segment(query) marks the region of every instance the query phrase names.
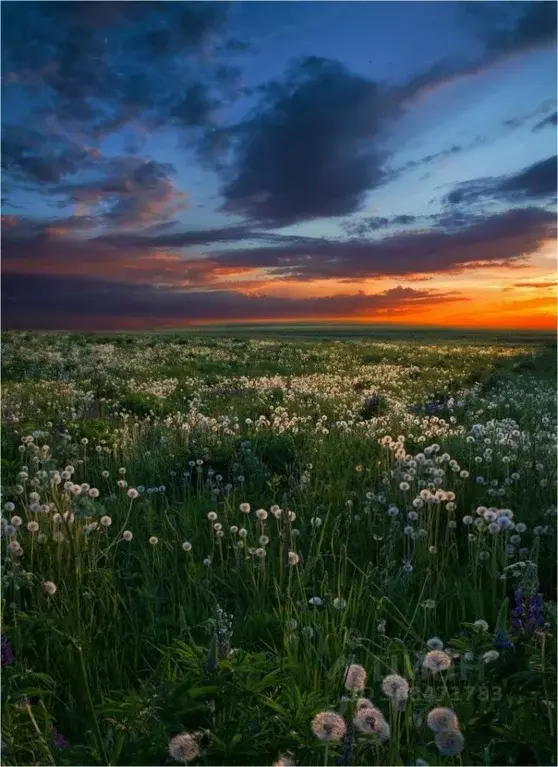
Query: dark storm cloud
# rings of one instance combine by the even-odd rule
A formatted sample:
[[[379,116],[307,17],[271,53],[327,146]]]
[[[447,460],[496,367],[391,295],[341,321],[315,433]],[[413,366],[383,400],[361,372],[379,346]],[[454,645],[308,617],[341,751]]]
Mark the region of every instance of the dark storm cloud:
[[[533,127],[533,132],[537,132],[541,130],[546,127],[552,127],[552,126],[556,127],[558,119],[558,115],[556,111],[550,115],[542,120]]]
[[[383,158],[376,142],[387,118],[395,113],[395,107],[382,93],[375,83],[351,73],[341,64],[324,59],[308,58],[294,66],[283,81],[268,85],[261,108],[235,132],[233,143],[234,163],[229,171],[232,177],[224,189],[226,211],[243,215],[262,224],[279,226],[314,218],[343,215],[358,209],[366,192],[382,183],[386,176],[382,166]]]
[[[445,202],[450,205],[472,204],[488,199],[499,200],[511,203],[532,200],[547,201],[555,201],[557,190],[557,155],[536,163],[513,175],[498,177],[477,179],[459,184],[445,197]]]
[[[398,287],[373,296],[360,293],[306,299],[266,296],[250,296],[231,291],[196,291],[160,290],[147,285],[138,285],[100,280],[29,276],[7,274],[1,279],[4,292],[3,323],[5,327],[78,328],[82,329],[104,327],[107,321],[111,327],[124,327],[138,318],[147,319],[154,326],[166,322],[213,320],[234,320],[295,319],[303,316],[321,318],[336,316],[352,317],[381,315],[386,313],[404,315],[408,311],[420,306],[461,299],[459,294]]]

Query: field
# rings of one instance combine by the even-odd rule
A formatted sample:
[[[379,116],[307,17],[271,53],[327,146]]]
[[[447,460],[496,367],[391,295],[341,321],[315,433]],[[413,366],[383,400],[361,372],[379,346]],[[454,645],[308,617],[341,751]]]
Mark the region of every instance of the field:
[[[7,765],[163,765],[189,762],[204,765],[555,765],[556,756],[556,347],[543,337],[503,338],[355,333],[349,331],[221,332],[76,335],[5,332],[2,345],[2,762]]]

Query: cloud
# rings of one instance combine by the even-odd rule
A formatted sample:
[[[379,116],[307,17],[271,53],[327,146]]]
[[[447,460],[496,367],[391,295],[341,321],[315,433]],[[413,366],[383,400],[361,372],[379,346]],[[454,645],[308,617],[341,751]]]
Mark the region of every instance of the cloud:
[[[379,276],[399,276],[457,271],[466,267],[513,265],[534,252],[546,241],[556,236],[556,219],[554,213],[536,208],[524,208],[484,217],[470,217],[466,225],[457,225],[453,222],[453,228],[444,229],[439,226],[431,229],[398,234],[376,240],[356,239],[334,241],[325,239],[274,246],[246,248],[228,252],[210,252],[209,256],[223,264],[264,267],[268,273],[292,279],[304,280],[351,277],[355,279]],[[444,221],[444,227],[452,222]]]
[[[88,182],[60,184],[54,191],[59,195],[65,195],[66,202],[79,203],[89,206],[96,212],[98,224],[113,224],[117,226],[140,226],[150,223],[170,220],[178,211],[186,206],[186,195],[176,190],[172,180],[173,169],[171,165],[133,157],[113,159],[103,167],[105,173],[99,179]]]
[[[316,279],[355,280],[382,276],[403,277],[454,272],[473,266],[477,268],[521,265],[525,257],[533,253],[556,234],[556,218],[551,212],[536,208],[523,208],[484,217],[453,218],[447,215],[429,229],[395,234],[372,240],[362,237],[334,240],[319,238],[278,236],[239,227],[193,232],[163,233],[144,236],[133,234],[109,234],[87,239],[55,238],[42,230],[23,237],[22,232],[7,228],[2,233],[3,270],[7,272],[55,274],[110,275],[107,279],[150,280],[159,284],[211,284],[224,274],[239,274],[259,270],[259,279],[309,281]],[[203,257],[185,258],[175,251],[179,248],[204,244]],[[240,243],[235,249],[221,250],[215,247],[219,242]]]
[[[305,220],[351,213],[359,208],[367,191],[381,184],[388,176],[383,169],[383,155],[379,150],[377,140],[388,118],[396,113],[396,106],[382,94],[377,84],[351,73],[339,63],[320,58],[307,58],[292,67],[283,81],[266,86],[262,106],[253,116],[235,129],[228,147],[232,145],[233,163],[226,168],[230,178],[224,186],[224,211],[242,215],[260,224],[282,226]]]
[[[117,129],[127,121],[139,117],[163,125],[173,114],[176,119],[185,118],[184,125],[200,125],[210,116],[205,102],[219,105],[218,92],[232,72],[210,57],[212,42],[223,35],[229,6],[225,3],[174,2],[145,0],[141,2],[13,2],[3,9],[2,40],[2,65],[5,100],[11,98],[10,88],[33,88],[37,93],[36,112],[44,117],[55,116],[59,121],[79,124],[80,130],[95,138]],[[217,93],[208,96],[210,88]]]
[[[373,216],[368,218],[364,218],[356,222],[349,222],[343,226],[350,235],[358,237],[365,237],[368,233],[391,227],[404,226],[408,226],[416,223],[425,218],[406,214],[402,214],[390,218],[386,217],[379,217]]]
[[[2,133],[2,169],[16,180],[34,183],[57,183],[63,178],[74,174],[90,165],[94,158],[91,150],[61,135],[44,135],[31,128],[6,124]]]
[[[363,293],[348,294],[317,298],[258,297],[231,291],[202,292],[194,291],[161,290],[145,285],[133,285],[96,279],[25,276],[8,274],[3,276],[2,281],[4,293],[3,320],[5,327],[27,327],[87,329],[128,327],[138,321],[150,327],[210,320],[214,321],[277,320],[305,318],[341,318],[402,317],[418,308],[461,299],[459,294],[398,287],[379,294],[368,295]]]
[[[400,89],[400,98],[405,102],[413,101],[464,78],[478,75],[500,62],[513,57],[556,45],[557,18],[555,4],[550,2],[533,1],[509,3],[490,3],[464,2],[460,4],[470,22],[474,23],[478,36],[485,46],[484,55],[473,61],[458,61],[448,60],[437,63],[413,78]]]
[[[548,289],[557,287],[555,281],[550,282],[548,281],[528,281],[526,282],[518,282],[514,283],[514,287],[524,287],[536,289]]]
[[[546,127],[552,127],[552,126],[556,127],[558,118],[558,114],[555,110],[554,112],[539,122],[533,127],[532,131],[537,132],[541,130]]]
[[[529,200],[550,201],[555,200],[557,191],[557,155],[534,164],[519,172],[511,175],[477,179],[459,184],[445,197],[444,202],[449,205],[459,205],[476,203],[484,199],[498,200],[510,203],[524,202]]]

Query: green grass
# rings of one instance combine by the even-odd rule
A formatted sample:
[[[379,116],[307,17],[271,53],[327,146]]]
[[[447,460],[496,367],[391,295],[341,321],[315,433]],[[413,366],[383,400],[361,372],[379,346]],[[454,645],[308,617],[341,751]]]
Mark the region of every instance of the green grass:
[[[232,338],[213,332],[109,335],[3,334],[2,501],[3,505],[2,630],[13,650],[14,662],[2,666],[2,757],[4,764],[143,765],[176,763],[166,749],[171,738],[184,731],[194,734],[200,750],[196,763],[210,765],[267,765],[289,752],[297,764],[466,764],[555,764],[556,637],[556,406],[554,349],[543,339],[516,338],[513,345],[486,338],[377,336],[349,332],[352,338],[306,337],[306,329],[281,330],[281,338],[240,336]],[[342,682],[350,663],[362,664],[368,675],[364,691],[390,724],[389,740],[350,729],[344,741],[328,743],[315,738],[310,724],[319,711],[336,711],[351,726],[357,704]],[[456,757],[442,754],[424,720],[436,705],[454,709],[464,737],[464,750]],[[436,636],[453,659],[449,669],[436,675],[422,669],[428,641]],[[531,606],[542,593],[544,611],[522,629],[514,625],[517,587]],[[395,672],[410,684],[409,698],[399,707],[382,692],[382,680]],[[510,509],[520,529],[489,533],[492,510]],[[479,507],[489,508],[483,524],[465,524]],[[444,494],[421,505],[417,499],[439,489]],[[69,742],[65,748],[55,746],[53,727]],[[87,485],[75,496],[65,483]],[[44,592],[47,580],[57,585],[55,595]],[[128,498],[129,488],[139,488],[138,498]],[[498,657],[487,663],[496,640]]]

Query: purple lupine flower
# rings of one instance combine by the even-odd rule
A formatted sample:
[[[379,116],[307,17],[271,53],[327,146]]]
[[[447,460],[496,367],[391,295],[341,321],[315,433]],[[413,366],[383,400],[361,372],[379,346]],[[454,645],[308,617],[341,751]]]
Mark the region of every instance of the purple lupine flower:
[[[531,636],[544,625],[543,608],[544,606],[542,594],[538,593],[530,594],[526,592],[520,585],[514,591],[515,606],[512,610],[512,624],[515,632],[522,635]]]
[[[11,644],[9,640],[4,633],[0,633],[1,651],[1,666],[9,665],[13,664],[15,660],[13,650]]]
[[[54,747],[59,749],[63,749],[68,748],[69,744],[65,737],[61,733],[57,731],[56,727],[52,726],[52,742]]]

